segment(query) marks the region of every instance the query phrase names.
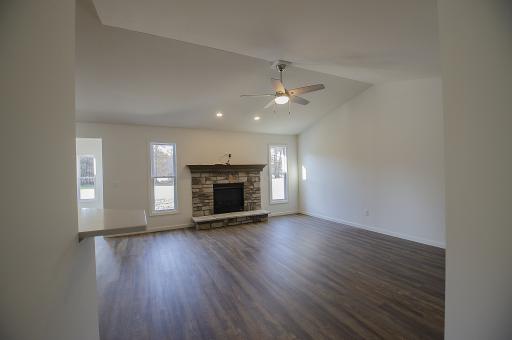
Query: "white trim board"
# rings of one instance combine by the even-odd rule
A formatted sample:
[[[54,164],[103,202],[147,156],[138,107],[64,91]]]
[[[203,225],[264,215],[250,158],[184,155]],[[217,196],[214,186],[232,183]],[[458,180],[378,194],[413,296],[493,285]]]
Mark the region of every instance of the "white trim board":
[[[337,223],[346,225],[357,228],[363,229],[374,232],[403,239],[423,244],[445,249],[447,245],[443,242],[440,242],[409,235],[391,231],[385,230],[380,228],[372,227],[353,222],[343,220],[305,211],[301,211],[300,213],[306,215],[326,220]]]
[[[170,226],[148,227],[146,230],[138,232],[119,234],[108,236],[109,237],[115,237],[128,236],[144,234],[159,232],[164,231],[175,230],[180,229],[191,228],[194,226],[191,222],[190,224],[183,224],[171,226]]]
[[[286,211],[284,212],[270,212],[269,217],[276,217],[278,216],[293,215],[301,213],[298,211]]]
[[[171,226],[165,226],[149,227],[144,231],[129,233],[119,234],[107,236],[109,237],[113,237],[128,236],[144,234],[152,233],[157,232],[173,230],[189,228],[193,228],[195,224],[192,223],[188,224],[182,224]],[[280,216],[289,215],[299,214],[301,212],[295,211],[290,211],[286,212],[280,212],[270,213],[269,218],[274,217]]]

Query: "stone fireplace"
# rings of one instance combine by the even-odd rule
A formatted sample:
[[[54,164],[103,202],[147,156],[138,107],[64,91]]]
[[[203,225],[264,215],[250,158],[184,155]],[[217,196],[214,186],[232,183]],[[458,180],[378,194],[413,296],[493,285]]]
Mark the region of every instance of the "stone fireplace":
[[[267,164],[226,165],[220,164],[213,165],[188,165],[192,178],[192,195],[193,219],[197,227],[201,229],[246,223],[257,222],[268,216],[268,212],[261,210],[261,172]]]

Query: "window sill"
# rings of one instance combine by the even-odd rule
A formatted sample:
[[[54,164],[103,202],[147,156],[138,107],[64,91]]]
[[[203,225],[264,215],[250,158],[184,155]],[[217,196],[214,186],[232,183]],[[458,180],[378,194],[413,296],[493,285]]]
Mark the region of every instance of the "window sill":
[[[174,210],[162,211],[160,212],[150,211],[149,216],[152,217],[161,216],[170,215],[174,215],[179,213],[180,212],[176,209]]]
[[[269,204],[272,205],[283,204],[287,204],[288,202],[288,200],[278,200],[274,201],[270,201]]]

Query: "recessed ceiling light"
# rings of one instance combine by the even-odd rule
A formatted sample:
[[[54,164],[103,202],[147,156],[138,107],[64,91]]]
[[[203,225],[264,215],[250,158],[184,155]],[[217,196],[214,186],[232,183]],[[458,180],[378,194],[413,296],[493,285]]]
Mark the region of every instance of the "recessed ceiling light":
[[[223,113],[221,112],[217,112],[216,115],[218,117],[223,117]]]
[[[261,117],[259,116],[254,116],[254,120],[257,121],[261,119]]]

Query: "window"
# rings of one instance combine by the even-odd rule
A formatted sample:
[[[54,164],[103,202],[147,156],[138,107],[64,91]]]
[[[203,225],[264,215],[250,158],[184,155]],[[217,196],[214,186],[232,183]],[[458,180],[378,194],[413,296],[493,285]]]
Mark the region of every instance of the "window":
[[[288,196],[288,187],[287,164],[287,146],[283,145],[271,145],[269,149],[269,170],[271,199],[271,203],[282,203],[287,202]]]
[[[163,143],[150,143],[150,150],[151,170],[150,174],[151,196],[151,210],[152,214],[163,214],[175,211],[177,206],[176,197],[176,148],[175,144]]]
[[[93,155],[80,155],[79,162],[79,200],[94,200],[96,197],[96,161]]]
[[[103,180],[102,157],[102,140],[99,138],[76,138],[76,180],[77,204],[78,208],[94,208],[99,209],[103,208]]]

